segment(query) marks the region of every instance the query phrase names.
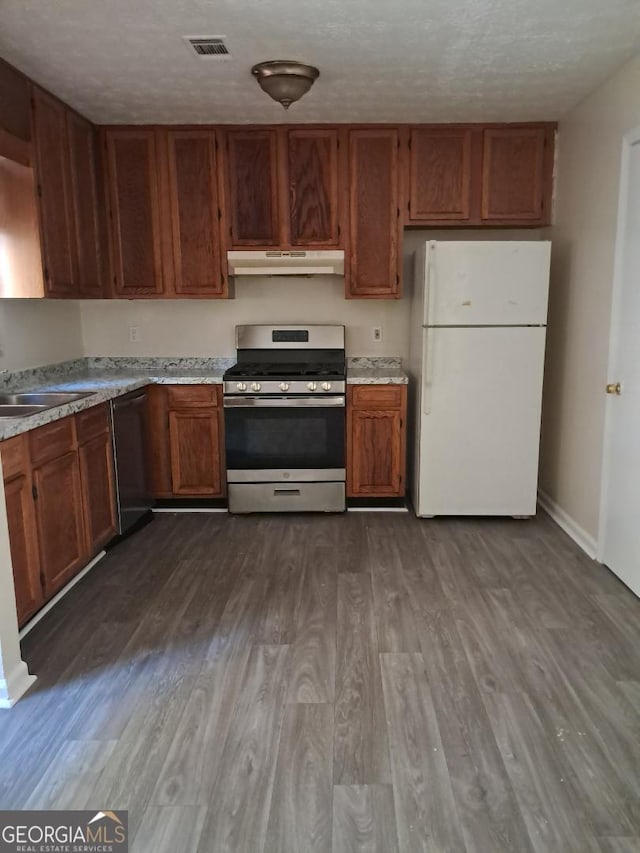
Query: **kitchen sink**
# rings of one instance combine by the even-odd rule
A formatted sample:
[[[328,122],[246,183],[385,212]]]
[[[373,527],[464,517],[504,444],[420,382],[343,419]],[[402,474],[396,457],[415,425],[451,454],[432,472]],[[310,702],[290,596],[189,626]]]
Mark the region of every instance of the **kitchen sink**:
[[[53,392],[46,392],[0,393],[0,419],[7,418],[25,417],[90,396],[92,392]]]

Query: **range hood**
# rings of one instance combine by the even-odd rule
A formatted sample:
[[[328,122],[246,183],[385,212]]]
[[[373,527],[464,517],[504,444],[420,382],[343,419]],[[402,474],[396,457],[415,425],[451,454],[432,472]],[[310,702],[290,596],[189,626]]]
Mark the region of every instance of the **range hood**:
[[[302,276],[314,274],[344,275],[344,250],[313,250],[309,251],[299,250],[282,251],[274,250],[261,251],[251,250],[229,251],[227,255],[229,275],[295,275]]]

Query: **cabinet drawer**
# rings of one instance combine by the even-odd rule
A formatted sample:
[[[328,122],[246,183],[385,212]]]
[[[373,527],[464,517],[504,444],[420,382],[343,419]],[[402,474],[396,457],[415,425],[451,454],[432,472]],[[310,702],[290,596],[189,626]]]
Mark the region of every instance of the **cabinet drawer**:
[[[61,456],[74,448],[75,444],[74,423],[74,418],[71,416],[66,418],[56,421],[34,430],[29,433],[29,445],[32,465],[36,466],[48,460]]]
[[[102,404],[90,408],[77,414],[76,417],[76,424],[78,443],[83,444],[95,437],[109,431],[110,427],[109,413],[107,404]]]
[[[359,385],[351,387],[351,401],[354,408],[365,409],[394,409],[402,407],[403,394],[404,386],[398,385]]]
[[[0,452],[2,457],[3,477],[5,482],[19,475],[27,473],[29,467],[28,452],[26,441],[26,435],[22,434],[5,440],[0,443]]]
[[[181,385],[179,386],[168,386],[167,390],[168,396],[168,404],[170,409],[180,408],[186,406],[217,406],[217,386],[213,385]]]

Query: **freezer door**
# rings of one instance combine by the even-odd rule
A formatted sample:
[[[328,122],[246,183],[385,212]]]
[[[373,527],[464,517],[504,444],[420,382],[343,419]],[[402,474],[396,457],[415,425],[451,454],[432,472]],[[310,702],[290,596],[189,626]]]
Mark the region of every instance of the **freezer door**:
[[[544,325],[547,321],[547,311],[550,251],[550,241],[433,241],[427,245],[427,292],[423,321],[424,326],[508,325]]]
[[[418,449],[419,457],[414,488],[414,505],[418,515],[531,515],[535,513],[536,503],[545,328],[471,328],[439,328],[427,330]]]

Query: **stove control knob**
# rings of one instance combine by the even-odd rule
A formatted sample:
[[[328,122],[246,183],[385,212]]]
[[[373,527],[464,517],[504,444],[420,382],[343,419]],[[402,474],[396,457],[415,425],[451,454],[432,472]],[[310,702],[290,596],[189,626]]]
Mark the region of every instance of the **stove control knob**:
[[[253,382],[251,385],[251,390],[254,392],[259,392],[261,389],[261,384],[257,382]]]
[[[313,391],[317,390],[317,384],[314,382],[309,382],[307,385],[307,387],[309,391]]]
[[[245,382],[241,382],[237,383],[236,387],[238,391],[243,392],[247,390],[247,386]]]
[[[325,383],[322,383],[321,387],[323,391],[327,392],[331,390],[331,383],[327,382],[323,382]]]
[[[279,387],[281,391],[286,392],[288,391],[290,387],[289,383],[285,382],[281,382],[283,383],[280,383]]]

